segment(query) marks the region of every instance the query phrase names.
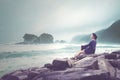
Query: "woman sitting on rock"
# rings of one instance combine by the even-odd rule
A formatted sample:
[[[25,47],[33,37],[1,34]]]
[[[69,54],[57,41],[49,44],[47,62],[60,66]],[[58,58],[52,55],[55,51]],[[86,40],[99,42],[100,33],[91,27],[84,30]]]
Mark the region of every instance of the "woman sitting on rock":
[[[81,59],[85,57],[86,55],[93,54],[95,53],[97,41],[96,42],[97,36],[95,33],[92,33],[90,37],[91,39],[91,41],[86,45],[82,45],[81,47],[81,51],[74,57],[72,58],[75,59]]]

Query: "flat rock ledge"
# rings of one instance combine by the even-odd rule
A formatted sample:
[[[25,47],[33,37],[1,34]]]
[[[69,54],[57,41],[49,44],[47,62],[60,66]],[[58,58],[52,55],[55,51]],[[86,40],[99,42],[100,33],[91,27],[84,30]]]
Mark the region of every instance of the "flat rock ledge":
[[[100,55],[95,54],[89,55],[85,57],[84,58],[79,60],[67,59],[68,58],[60,59],[56,59],[51,63],[46,64],[42,67],[35,67],[24,70],[17,70],[8,74],[4,75],[0,78],[0,80],[120,80],[120,50],[109,53],[108,53],[98,54]]]

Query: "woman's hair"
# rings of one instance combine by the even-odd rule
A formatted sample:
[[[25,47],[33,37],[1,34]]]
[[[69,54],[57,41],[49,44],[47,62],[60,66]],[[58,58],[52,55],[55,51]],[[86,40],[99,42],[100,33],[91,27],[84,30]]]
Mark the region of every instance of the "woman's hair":
[[[91,34],[93,35],[95,39],[97,39],[97,35],[94,33]]]

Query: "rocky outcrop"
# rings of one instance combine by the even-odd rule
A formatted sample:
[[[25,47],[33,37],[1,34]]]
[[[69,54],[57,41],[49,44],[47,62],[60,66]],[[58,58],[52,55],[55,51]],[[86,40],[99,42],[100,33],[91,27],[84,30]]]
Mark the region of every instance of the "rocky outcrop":
[[[114,43],[119,44],[120,43],[120,39],[119,35],[120,33],[119,29],[120,25],[120,20],[116,21],[111,25],[111,26],[106,29],[96,32],[96,33],[98,36],[98,38],[99,42],[106,43],[113,43],[116,44]]]
[[[34,43],[34,42],[38,37],[36,35],[32,34],[26,34],[23,36],[24,42],[24,43],[28,44],[33,43]]]
[[[100,55],[95,54],[89,55],[84,58],[80,60],[68,59],[67,58],[61,59],[54,59],[52,63],[46,64],[42,67],[37,67],[31,68],[24,70],[18,70],[11,73],[7,74],[3,76],[2,76],[0,80],[120,80],[120,51],[115,51],[109,54],[107,53],[99,54]]]
[[[33,34],[26,34],[23,36],[24,42],[16,43],[19,44],[35,44],[48,43],[53,43],[54,38],[53,37],[52,35],[47,33],[44,33],[39,36],[39,37]]]
[[[54,39],[52,35],[50,34],[45,33],[41,34],[38,38],[38,39],[40,42],[41,43],[53,43],[53,39]]]

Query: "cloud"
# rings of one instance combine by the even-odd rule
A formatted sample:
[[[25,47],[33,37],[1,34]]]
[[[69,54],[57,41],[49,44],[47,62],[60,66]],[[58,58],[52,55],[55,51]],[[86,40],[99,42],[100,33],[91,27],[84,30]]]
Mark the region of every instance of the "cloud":
[[[116,20],[120,19],[120,0],[76,0],[32,0],[22,0],[18,1],[10,0],[0,0],[0,12],[1,10],[0,19],[0,31],[1,29],[0,35],[1,37],[0,42],[8,42],[14,40],[16,40],[17,41],[19,37],[25,33],[33,33],[39,35],[44,32],[47,32],[55,35],[56,38],[59,38],[59,36],[62,40],[62,37],[68,39],[63,35],[67,36],[68,35],[71,37],[75,35],[81,33],[79,34],[91,32],[102,29],[108,27],[107,25]],[[3,36],[7,33],[9,33],[5,36]]]

